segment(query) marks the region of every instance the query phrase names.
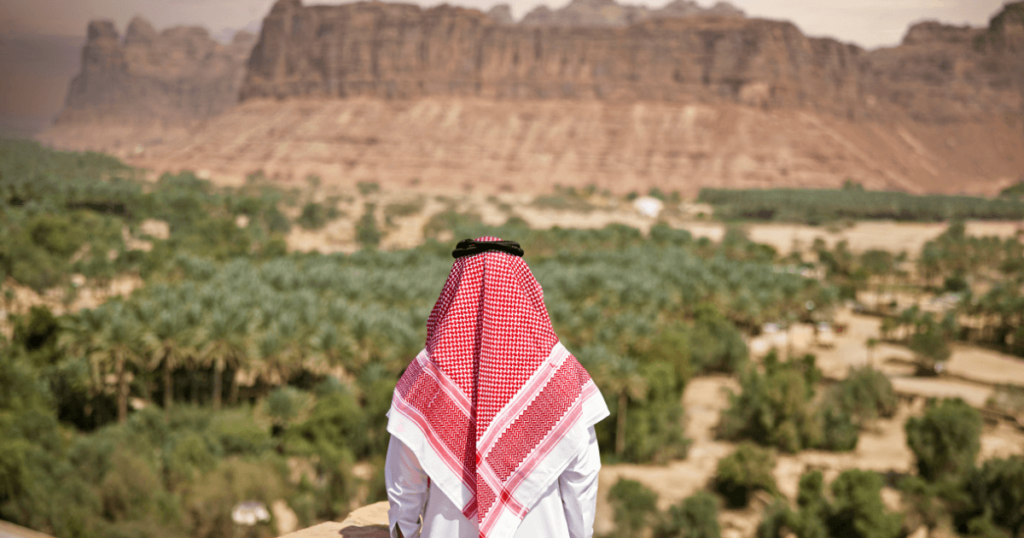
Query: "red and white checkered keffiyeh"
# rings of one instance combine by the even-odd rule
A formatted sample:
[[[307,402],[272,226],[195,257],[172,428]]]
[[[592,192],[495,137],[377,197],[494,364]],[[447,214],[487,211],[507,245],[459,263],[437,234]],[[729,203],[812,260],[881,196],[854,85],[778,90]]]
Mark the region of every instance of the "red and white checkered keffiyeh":
[[[432,480],[470,520],[477,519],[481,538],[503,538],[512,535],[531,506],[588,441],[587,429],[609,414],[606,405],[588,373],[558,341],[545,307],[541,288],[522,258],[502,252],[490,251],[457,259],[427,323],[427,344],[397,383],[387,428],[413,451]],[[498,240],[486,236],[479,241]]]

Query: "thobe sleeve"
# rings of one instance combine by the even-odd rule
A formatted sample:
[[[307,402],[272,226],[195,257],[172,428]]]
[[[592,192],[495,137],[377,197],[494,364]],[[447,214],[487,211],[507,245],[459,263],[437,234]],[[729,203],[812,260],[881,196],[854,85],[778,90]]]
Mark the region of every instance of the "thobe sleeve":
[[[418,535],[420,528],[420,517],[429,495],[428,489],[429,485],[428,475],[424,472],[414,453],[396,437],[392,436],[389,443],[385,466],[385,483],[390,507],[388,513],[391,538],[398,538],[396,527],[400,528],[404,538],[413,538]]]
[[[598,485],[598,476],[601,466],[596,434],[592,425],[589,429],[589,442],[582,452],[575,457],[559,478],[559,487],[570,538],[592,538],[596,509]]]

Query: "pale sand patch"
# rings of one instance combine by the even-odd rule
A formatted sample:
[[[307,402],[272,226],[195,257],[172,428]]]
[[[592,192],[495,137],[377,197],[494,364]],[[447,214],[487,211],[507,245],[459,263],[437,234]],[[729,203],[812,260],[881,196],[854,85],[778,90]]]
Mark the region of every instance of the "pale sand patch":
[[[961,398],[971,406],[979,408],[984,407],[985,403],[993,392],[993,388],[964,381],[945,378],[893,377],[891,381],[895,390],[901,393],[928,398]]]
[[[951,359],[946,363],[946,368],[949,373],[976,381],[994,384],[1012,384],[1024,386],[1024,359],[983,348],[957,344],[953,346]]]

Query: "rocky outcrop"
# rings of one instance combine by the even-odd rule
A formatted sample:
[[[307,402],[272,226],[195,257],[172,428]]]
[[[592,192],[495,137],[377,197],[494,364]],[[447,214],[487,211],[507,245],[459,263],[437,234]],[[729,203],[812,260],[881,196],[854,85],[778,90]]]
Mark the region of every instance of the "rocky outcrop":
[[[442,5],[428,10],[406,4],[358,3],[336,6],[303,6],[300,0],[279,0],[266,19],[259,42],[254,49],[241,93],[241,99],[301,96],[410,98],[438,95],[503,99],[594,99],[616,102],[656,101],[686,103],[728,102],[771,109],[802,109],[829,113],[848,119],[888,119],[900,114],[924,122],[968,121],[1021,114],[1021,89],[1006,69],[1016,61],[1016,18],[1006,17],[998,36],[978,45],[983,31],[928,23],[912,27],[903,46],[869,52],[831,39],[809,38],[791,23],[738,17],[704,16],[649,17],[624,27],[599,22],[620,19],[600,14],[625,9],[611,0],[578,0],[558,12],[574,20],[567,26],[501,24],[479,11]],[[685,0],[679,0],[658,11],[685,14],[699,7]]]
[[[598,27],[609,27],[624,26],[653,18],[706,16],[729,17],[744,17],[744,12],[725,2],[720,2],[710,8],[704,8],[690,0],[675,0],[659,9],[655,9],[639,5],[621,5],[612,0],[573,0],[570,4],[560,9],[554,10],[542,5],[529,12],[520,23],[525,26]]]
[[[149,22],[136,17],[129,25],[123,39],[110,21],[95,21],[89,24],[87,41],[82,51],[81,72],[73,79],[68,92],[65,108],[57,120],[58,126],[87,123],[106,123],[187,126],[220,113],[235,105],[245,70],[245,61],[255,41],[255,35],[240,31],[229,45],[223,45],[212,39],[205,29],[197,27],[177,27],[158,32]]]
[[[624,102],[649,100],[675,102],[728,100],[762,106],[813,106],[846,115],[858,112],[859,84],[867,68],[863,50],[831,40],[806,38],[792,23],[725,17],[654,18],[622,28],[500,25],[479,11],[445,5],[425,10],[413,5],[373,3],[305,7],[297,0],[280,0],[266,18],[260,40],[253,52],[241,94],[242,100],[261,97],[318,96],[408,98],[430,95],[450,95],[505,99],[597,99]]]
[[[494,6],[486,12],[487,16],[497,23],[509,25],[515,23],[509,4],[499,4]]]
[[[1024,111],[1024,80],[1020,76],[1024,50],[1002,50],[988,42],[1007,33],[997,27],[998,16],[989,29],[942,25],[936,22],[926,22],[912,26],[908,31],[901,46],[873,51],[869,54],[868,104],[879,103],[891,105],[918,121],[944,123],[980,120],[986,118],[1005,118],[1014,122]],[[1001,15],[1018,8],[1009,3]]]

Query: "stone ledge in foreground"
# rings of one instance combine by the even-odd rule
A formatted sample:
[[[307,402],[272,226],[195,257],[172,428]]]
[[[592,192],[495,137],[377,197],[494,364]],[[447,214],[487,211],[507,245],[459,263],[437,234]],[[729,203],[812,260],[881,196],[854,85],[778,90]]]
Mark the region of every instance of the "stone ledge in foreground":
[[[301,530],[286,535],[280,538],[389,538],[387,513],[389,506],[387,500],[370,505],[354,510],[343,522],[326,522]]]

